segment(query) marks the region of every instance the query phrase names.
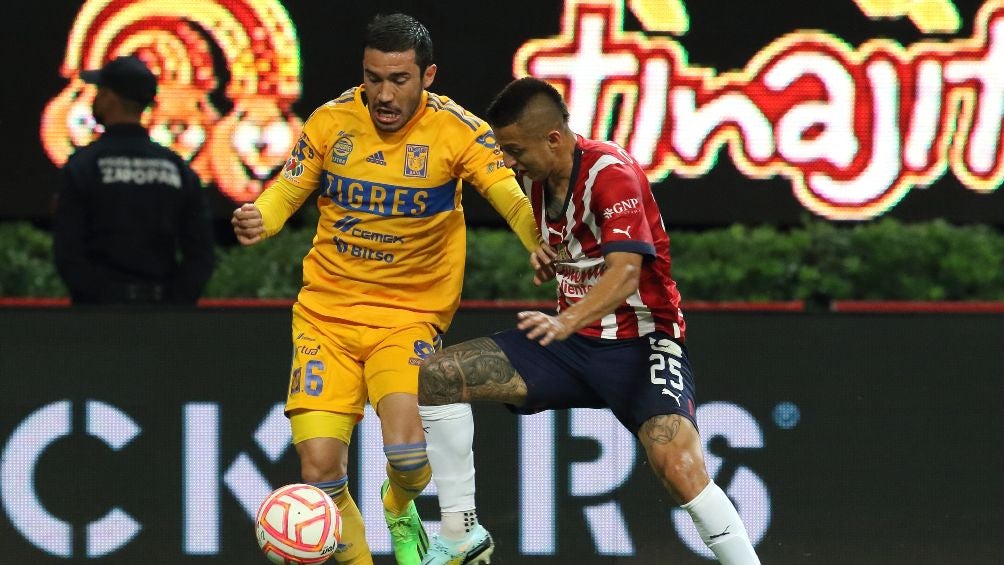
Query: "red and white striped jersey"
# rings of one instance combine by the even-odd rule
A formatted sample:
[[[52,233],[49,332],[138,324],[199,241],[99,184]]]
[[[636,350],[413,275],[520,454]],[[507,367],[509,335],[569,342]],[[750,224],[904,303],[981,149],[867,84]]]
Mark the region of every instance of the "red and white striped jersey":
[[[670,242],[648,180],[638,163],[624,150],[614,143],[591,140],[578,136],[570,187],[561,216],[549,218],[546,212],[544,184],[523,176],[520,180],[529,195],[542,237],[558,251],[556,270],[559,312],[581,300],[597,282],[606,269],[604,254],[612,252],[634,252],[644,256],[638,290],[610,314],[579,331],[582,335],[607,339],[622,339],[643,336],[654,331],[662,331],[682,341],[685,337],[685,326],[676,284],[671,275]]]

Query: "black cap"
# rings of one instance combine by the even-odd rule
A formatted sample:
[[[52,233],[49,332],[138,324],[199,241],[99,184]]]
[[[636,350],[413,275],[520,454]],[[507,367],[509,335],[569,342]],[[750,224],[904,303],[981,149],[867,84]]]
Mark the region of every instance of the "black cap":
[[[106,63],[101,69],[84,71],[80,72],[81,79],[88,83],[110,89],[120,96],[147,106],[153,101],[157,91],[157,78],[140,59],[134,56],[122,56]]]

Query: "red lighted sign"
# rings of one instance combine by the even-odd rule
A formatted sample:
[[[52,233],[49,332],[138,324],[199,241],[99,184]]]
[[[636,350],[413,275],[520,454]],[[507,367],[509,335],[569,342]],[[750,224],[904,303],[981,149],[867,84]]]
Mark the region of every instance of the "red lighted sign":
[[[873,39],[856,48],[823,31],[801,31],[779,37],[763,48],[741,70],[725,73],[689,64],[686,51],[672,37],[622,30],[625,2],[610,0],[567,0],[559,35],[528,41],[515,53],[513,71],[516,76],[532,75],[552,82],[562,90],[568,101],[574,131],[618,142],[636,157],[654,182],[672,173],[699,178],[714,166],[720,152],[726,149],[738,168],[750,178],[787,177],[799,202],[814,213],[832,219],[859,220],[877,217],[896,205],[912,189],[926,186],[951,171],[965,187],[974,191],[995,191],[1004,179],[1002,128],[1004,105],[1004,1],[989,0],[978,13],[972,37],[943,41],[925,40],[906,47],[887,39]],[[949,0],[925,2],[939,9],[913,10],[911,2],[857,0],[868,17],[909,16],[922,31],[944,31],[958,28],[958,14]],[[628,6],[648,28],[685,34],[688,26],[684,4],[678,0],[628,0]]]
[[[79,71],[97,68],[119,55],[137,54],[159,77],[158,100],[144,117],[153,138],[188,159],[204,183],[214,183],[233,201],[251,201],[278,172],[300,132],[302,121],[290,109],[301,93],[299,46],[294,27],[279,0],[89,0],[83,4],[70,32],[61,74],[70,81],[62,92],[49,102],[42,117],[41,138],[49,158],[60,167],[73,151],[91,142],[99,132],[90,110],[96,88],[80,80]],[[213,49],[221,53],[230,79],[223,92],[232,107],[223,114],[209,97],[221,84],[221,69],[214,67]]]

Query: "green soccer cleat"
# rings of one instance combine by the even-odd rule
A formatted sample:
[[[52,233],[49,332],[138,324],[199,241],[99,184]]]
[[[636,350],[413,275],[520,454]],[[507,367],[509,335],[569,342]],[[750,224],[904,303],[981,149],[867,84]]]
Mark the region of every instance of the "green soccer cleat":
[[[490,535],[484,527],[479,524],[464,539],[456,542],[451,542],[438,535],[434,537],[433,542],[421,565],[452,565],[483,564],[487,565],[491,563],[491,557],[494,550],[494,543]]]
[[[389,513],[385,508],[384,513],[386,522],[390,531],[395,557],[398,565],[420,565],[429,547],[429,541],[422,522],[413,500],[403,515],[399,516]],[[389,480],[385,480],[381,489],[381,501],[390,485]]]

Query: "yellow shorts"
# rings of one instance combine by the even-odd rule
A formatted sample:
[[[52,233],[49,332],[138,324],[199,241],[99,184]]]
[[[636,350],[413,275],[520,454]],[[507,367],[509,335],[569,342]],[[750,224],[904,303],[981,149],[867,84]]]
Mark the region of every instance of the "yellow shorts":
[[[393,393],[417,394],[418,369],[423,359],[442,347],[442,337],[432,324],[422,322],[394,328],[379,328],[319,315],[296,303],[293,307],[292,337],[293,349],[286,412],[304,409],[354,414],[362,418],[366,400],[376,407],[384,396]]]
[[[347,445],[351,444],[352,433],[358,420],[357,415],[316,410],[300,409],[288,413],[292,434],[292,444],[298,444],[308,439],[319,438],[332,438],[340,440]]]

